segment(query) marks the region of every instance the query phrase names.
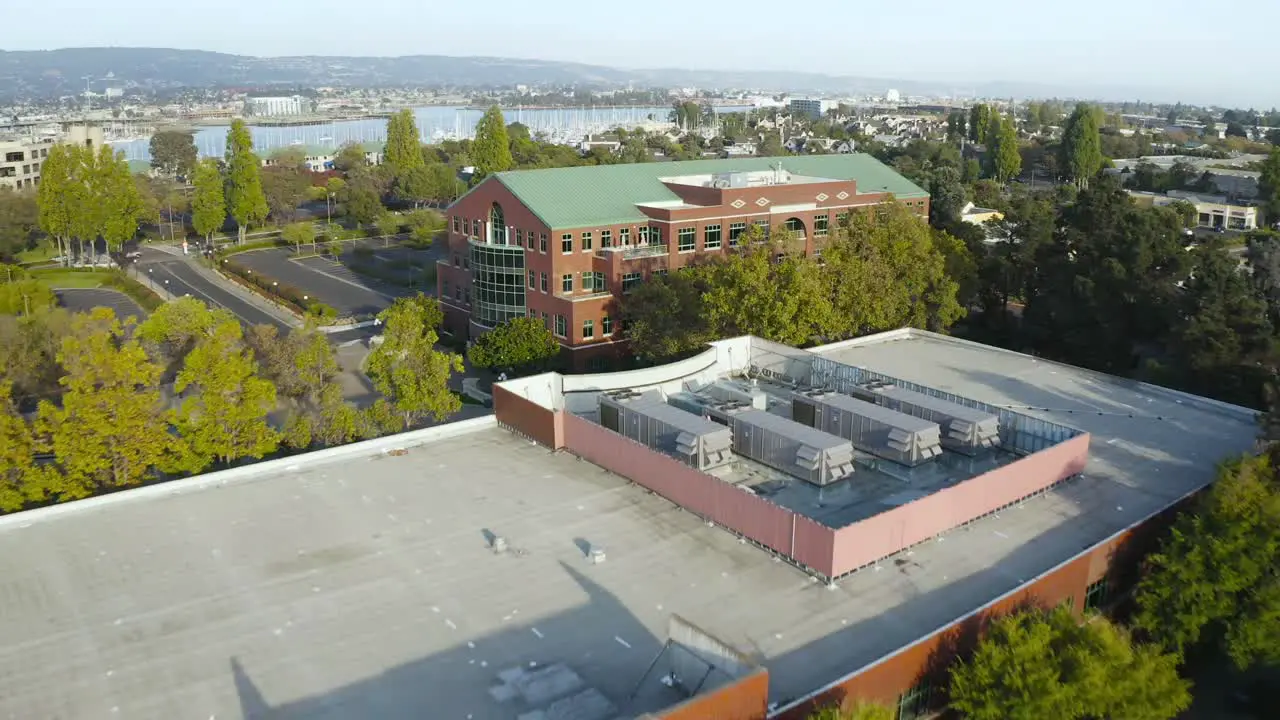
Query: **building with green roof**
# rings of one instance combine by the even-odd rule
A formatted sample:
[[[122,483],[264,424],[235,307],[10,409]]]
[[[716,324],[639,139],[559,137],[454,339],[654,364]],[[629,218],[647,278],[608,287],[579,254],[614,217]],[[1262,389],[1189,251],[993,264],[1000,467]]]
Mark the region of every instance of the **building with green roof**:
[[[449,256],[439,262],[437,282],[449,332],[469,338],[514,317],[541,317],[570,352],[575,366],[588,367],[618,351],[617,297],[652,275],[683,267],[698,258],[731,250],[749,226],[784,227],[796,235],[808,255],[817,254],[842,215],[894,200],[927,217],[929,193],[865,153],[705,160],[575,167],[501,172],[487,178],[447,208]]]

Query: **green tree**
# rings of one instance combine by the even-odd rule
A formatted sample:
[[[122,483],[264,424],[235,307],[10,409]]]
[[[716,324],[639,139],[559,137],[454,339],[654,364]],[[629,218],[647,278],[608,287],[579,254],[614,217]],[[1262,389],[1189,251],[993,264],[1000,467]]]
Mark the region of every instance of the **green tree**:
[[[208,335],[217,324],[236,319],[226,309],[213,310],[201,300],[189,297],[180,297],[161,306],[136,328],[134,337],[141,341],[157,361],[176,363],[185,358],[199,339]]]
[[[307,170],[306,161],[307,154],[305,150],[297,146],[287,146],[273,150],[270,154],[268,167],[280,168],[302,172]]]
[[[439,196],[432,170],[425,165],[421,165],[397,174],[393,189],[394,195],[403,201],[412,203],[415,208],[426,202]],[[434,163],[432,167],[446,167],[438,163]]]
[[[300,254],[302,245],[313,243],[316,235],[314,227],[311,222],[297,222],[287,225],[281,232],[281,236],[284,241],[295,246],[295,252]]]
[[[277,222],[291,222],[296,218],[298,208],[306,198],[310,185],[308,177],[301,171],[296,168],[285,165],[273,165],[262,170],[261,177],[262,192],[271,216]]]
[[[476,169],[475,182],[491,174],[511,169],[513,162],[505,123],[501,110],[497,105],[493,105],[484,114],[477,126],[474,140],[471,145],[471,155]]]
[[[70,329],[71,313],[61,308],[38,309],[32,306],[32,312],[19,317],[0,313],[0,383],[10,383],[15,401],[26,404],[42,397],[56,396],[60,391],[59,380],[64,373],[56,358],[63,338]]]
[[[990,131],[993,125],[992,120],[995,114],[991,107],[985,104],[977,104],[971,108],[969,119],[969,139],[976,143],[985,145],[991,141],[991,135]]]
[[[837,704],[828,706],[811,713],[805,720],[895,720],[896,714],[893,708],[881,704],[856,701],[851,707],[847,708]]]
[[[150,166],[158,172],[170,177],[184,176],[189,178],[199,160],[193,132],[176,130],[160,130],[152,136],[149,145],[151,159]]]
[[[50,491],[57,500],[80,499],[104,490],[139,484],[176,452],[173,437],[169,431],[169,418],[158,388],[161,369],[148,359],[138,340],[129,338],[128,330],[107,307],[73,317],[70,334],[62,340],[58,361],[67,371],[61,382],[65,390],[59,406],[47,400],[40,402],[37,423],[39,437],[53,451],[62,481]]]
[[[82,168],[85,149],[79,146],[64,144],[55,144],[41,166],[41,181],[37,191],[38,217],[40,227],[56,242],[63,257],[69,259],[71,255],[71,244],[85,206],[85,186],[82,182]]]
[[[951,668],[950,706],[969,720],[1039,720],[1046,718],[1069,720],[1107,717],[1160,720],[1173,717],[1190,704],[1189,683],[1177,675],[1178,656],[1162,654],[1151,647],[1135,646],[1121,629],[1098,617],[1080,626],[1069,610],[1061,607],[1052,611],[1026,610],[995,620],[971,657]]]
[[[339,192],[338,198],[346,215],[362,225],[372,225],[381,213],[385,212],[377,182],[368,169],[353,172]]]
[[[227,168],[225,196],[228,215],[237,222],[239,243],[244,244],[250,226],[264,222],[269,210],[262,186],[260,158],[253,151],[252,139],[248,126],[241,120],[233,120],[227,138],[226,164]]]
[[[387,125],[386,141],[382,160],[393,170],[394,177],[401,178],[411,171],[425,166],[421,148],[420,136],[412,110],[404,109],[390,116]]]
[[[402,217],[395,213],[385,210],[379,213],[375,219],[375,224],[379,235],[383,236],[388,244],[391,237],[399,234],[402,227]]]
[[[518,317],[500,324],[476,340],[468,352],[468,359],[473,366],[505,371],[523,371],[535,368],[542,368],[560,353],[560,345],[543,320],[527,317]]]
[[[443,230],[445,226],[445,221],[439,213],[428,209],[419,209],[405,215],[404,220],[413,242],[419,245],[429,245],[433,241],[435,234]]]
[[[375,386],[392,404],[400,415],[405,429],[428,415],[441,422],[460,409],[460,401],[448,386],[452,374],[463,370],[462,358],[455,354],[436,350],[437,330],[444,317],[435,298],[419,295],[409,298],[399,298],[378,316],[383,328],[383,340],[368,356],[367,371]]]
[[[1273,148],[1262,165],[1261,172],[1258,183],[1259,192],[1258,199],[1264,210],[1264,212],[1268,223],[1280,223],[1280,148]]]
[[[211,243],[213,234],[221,228],[226,218],[227,203],[224,194],[224,185],[217,161],[207,158],[198,163],[194,171],[192,180],[194,188],[191,204],[192,208],[192,228]]]
[[[130,171],[123,152],[116,153],[110,146],[103,145],[98,154],[94,175],[96,182],[92,188],[94,204],[97,209],[96,217],[97,231],[92,237],[100,237],[106,244],[109,252],[119,252],[125,243],[136,235],[139,223],[146,211],[143,197]]]
[[[28,500],[28,480],[36,470],[35,455],[35,439],[28,423],[19,411],[12,397],[12,385],[8,382],[0,381],[0,511],[11,512],[22,509]]]
[[[334,167],[341,172],[346,173],[369,167],[368,159],[364,148],[356,143],[346,143],[339,148],[334,160]]]
[[[0,189],[0,261],[15,259],[18,253],[34,247],[43,240],[38,236],[40,225],[40,215],[36,191],[26,190],[18,191],[5,187]]]
[[[684,268],[663,276],[656,276],[632,289],[625,295],[621,304],[624,331],[631,344],[631,350],[635,355],[648,361],[659,362],[703,349],[706,343],[716,338],[704,312],[703,293],[707,285],[701,274],[690,268]]]
[[[992,175],[998,182],[1005,183],[1018,176],[1021,170],[1022,160],[1019,150],[1017,132],[1012,118],[1005,118],[998,114],[994,114],[991,119],[991,140],[988,151],[991,157]]]
[[[216,324],[195,343],[174,383],[174,392],[183,393],[193,388],[195,393],[186,397],[178,414],[177,427],[191,453],[203,467],[215,460],[226,463],[245,457],[260,458],[276,449],[280,435],[268,424],[268,415],[276,407],[276,389],[271,383],[257,375],[257,367],[250,352],[243,343],[241,325],[236,319],[228,318]]]
[[[1098,113],[1095,107],[1081,103],[1076,108],[1067,121],[1061,146],[1061,156],[1060,164],[1074,184],[1081,189],[1087,188],[1090,183],[1101,170],[1103,164]]]
[[[831,305],[819,265],[798,253],[786,251],[789,239],[785,231],[777,231],[770,242],[753,244],[751,235],[745,235],[747,249],[699,269],[707,280],[702,299],[707,321],[717,337],[748,334],[791,345],[805,345],[814,337],[824,335],[830,326]],[[775,259],[780,250],[783,257]]]
[[[1221,466],[1215,483],[1197,502],[1193,511],[1180,516],[1157,552],[1148,558],[1146,571],[1135,593],[1136,608],[1135,625],[1170,652],[1184,652],[1205,644],[1220,648],[1241,670],[1257,664],[1280,662],[1280,595],[1274,570],[1280,559],[1280,487],[1269,455],[1242,458]]]

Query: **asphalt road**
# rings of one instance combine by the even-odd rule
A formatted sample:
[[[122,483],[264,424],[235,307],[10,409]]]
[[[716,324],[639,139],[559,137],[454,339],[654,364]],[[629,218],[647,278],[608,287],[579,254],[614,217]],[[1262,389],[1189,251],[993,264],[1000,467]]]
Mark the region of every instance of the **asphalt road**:
[[[57,289],[55,293],[61,305],[74,312],[86,312],[97,307],[109,307],[114,311],[117,317],[123,319],[131,315],[143,321],[147,316],[146,312],[134,301],[126,295],[116,290],[104,289]]]
[[[182,259],[166,252],[152,249],[144,249],[142,256],[130,272],[146,273],[158,284],[163,285],[174,295],[189,295],[200,299],[214,307],[225,308],[247,325],[266,324],[272,325],[287,331],[288,325],[270,314],[245,301],[229,290],[199,274]]]
[[[390,305],[395,294],[374,289],[371,283],[337,263],[321,258],[312,258],[296,261],[291,259],[292,251],[287,249],[270,249],[239,254],[235,258],[236,262],[282,283],[289,285],[335,308],[341,316],[376,314]]]

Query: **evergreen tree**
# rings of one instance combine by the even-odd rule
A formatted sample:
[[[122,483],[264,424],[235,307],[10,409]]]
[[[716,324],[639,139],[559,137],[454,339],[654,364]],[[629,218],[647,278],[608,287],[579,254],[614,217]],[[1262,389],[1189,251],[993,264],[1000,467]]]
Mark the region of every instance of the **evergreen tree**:
[[[384,163],[390,167],[395,177],[399,178],[414,169],[424,167],[425,163],[422,153],[420,136],[413,113],[410,109],[404,109],[389,118],[387,125],[387,137],[383,157]]]
[[[988,153],[991,157],[992,175],[998,182],[1005,183],[1014,178],[1020,173],[1022,161],[1019,151],[1017,133],[1013,119],[994,114],[991,120],[991,142],[988,147]]]
[[[261,161],[253,150],[252,138],[248,127],[243,120],[234,120],[227,135],[226,165],[227,169],[225,197],[228,215],[237,222],[239,243],[243,244],[250,226],[265,221],[269,211],[261,182]]]
[[[110,252],[120,252],[125,242],[135,236],[140,221],[146,212],[144,200],[125,159],[123,152],[115,153],[110,146],[103,145],[98,154],[95,174],[99,182],[94,194],[100,217],[97,235],[104,240]]]
[[[1060,164],[1077,187],[1082,189],[1087,188],[1092,180],[1102,170],[1103,160],[1098,113],[1095,108],[1087,104],[1080,103],[1067,121],[1061,148],[1062,157]]]
[[[57,243],[60,253],[67,264],[71,251],[71,244],[77,215],[83,208],[82,198],[77,197],[76,175],[81,153],[80,147],[59,143],[50,148],[48,157],[43,161],[41,169],[41,182],[37,191],[37,197],[40,227]]]
[[[991,139],[990,131],[992,126],[993,111],[987,104],[977,104],[971,108],[968,128],[970,140],[976,143],[986,145]]]
[[[494,173],[512,169],[513,163],[506,126],[501,110],[497,105],[493,105],[484,114],[477,126],[475,137],[471,145],[471,154],[476,170],[476,181]]]
[[[1262,164],[1261,172],[1258,182],[1259,200],[1263,207],[1267,223],[1280,223],[1280,148],[1273,148],[1266,159]]]
[[[217,162],[209,157],[200,161],[193,172],[192,225],[196,232],[208,241],[212,242],[212,235],[221,228],[226,218],[227,203],[224,193],[224,183]]]

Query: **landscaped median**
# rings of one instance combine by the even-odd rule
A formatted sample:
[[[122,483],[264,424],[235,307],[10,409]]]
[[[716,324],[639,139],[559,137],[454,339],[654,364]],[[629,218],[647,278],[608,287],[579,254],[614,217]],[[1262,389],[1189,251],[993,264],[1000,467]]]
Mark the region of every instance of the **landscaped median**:
[[[293,286],[281,283],[241,265],[231,258],[223,257],[215,262],[215,271],[269,301],[303,318],[314,318],[322,324],[328,324],[337,319],[337,311],[332,307],[317,300],[313,300]]]

